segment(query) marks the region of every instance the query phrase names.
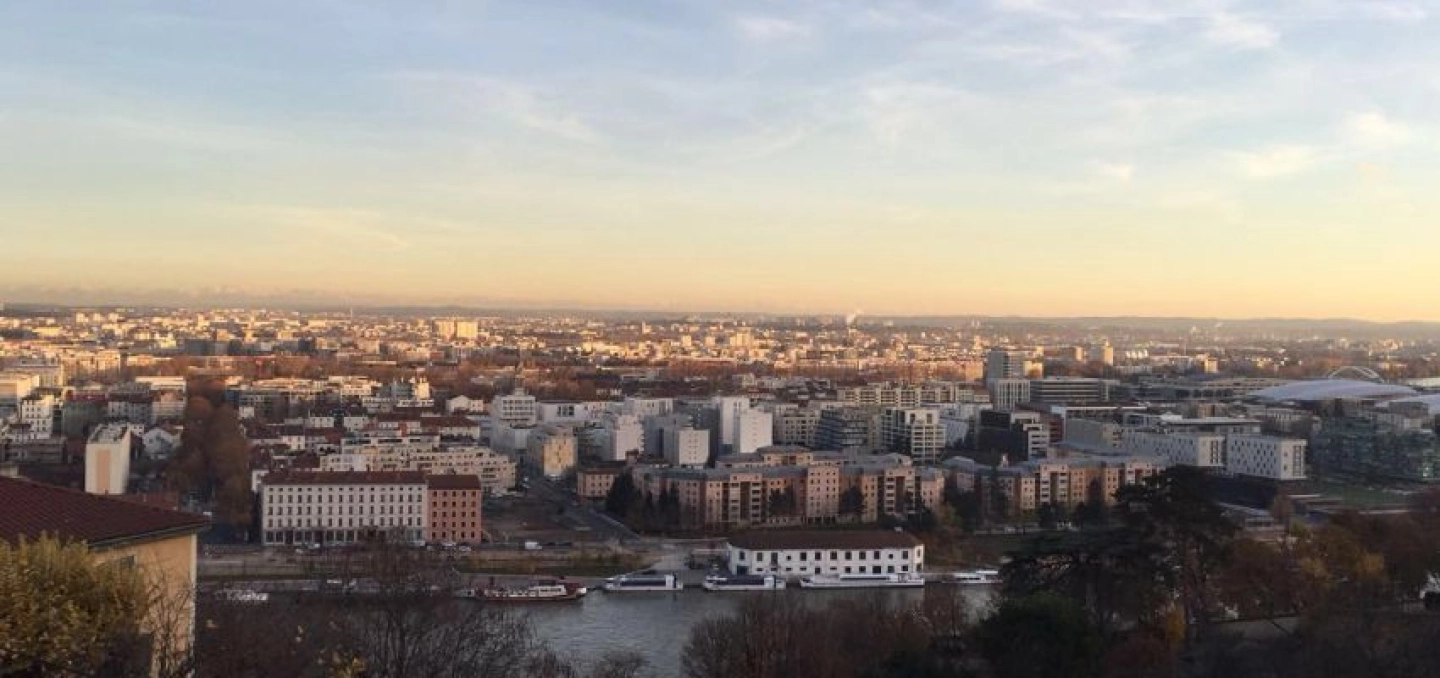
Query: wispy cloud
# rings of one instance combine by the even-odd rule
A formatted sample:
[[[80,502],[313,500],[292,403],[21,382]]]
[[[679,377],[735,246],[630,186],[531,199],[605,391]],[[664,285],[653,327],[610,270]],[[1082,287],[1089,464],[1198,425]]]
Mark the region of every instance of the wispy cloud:
[[[1319,159],[1319,154],[1312,147],[1300,145],[1272,146],[1259,151],[1239,152],[1233,154],[1241,173],[1248,178],[1257,179],[1269,179],[1301,173],[1315,166]]]
[[[225,209],[240,218],[286,232],[300,231],[333,242],[338,246],[392,252],[402,252],[412,249],[414,243],[402,233],[417,225],[414,219],[407,217],[398,217],[375,211],[359,209],[284,205],[251,205],[247,206],[230,206]]]
[[[1353,145],[1366,148],[1381,148],[1399,145],[1410,138],[1410,131],[1405,125],[1391,120],[1383,112],[1371,111],[1350,116],[1342,125],[1342,132],[1346,141]]]
[[[1135,165],[1126,163],[1100,162],[1095,165],[1096,172],[1104,178],[1123,183],[1127,183],[1131,181],[1135,173]]]
[[[1423,6],[1408,2],[1382,2],[1376,1],[1359,3],[1356,8],[1363,14],[1385,20],[1399,22],[1418,22],[1427,20],[1430,14]]]
[[[1263,49],[1272,47],[1280,40],[1280,34],[1276,29],[1260,21],[1225,12],[1219,12],[1209,16],[1209,25],[1205,32],[1206,38],[1215,43],[1237,49]]]
[[[574,142],[595,143],[602,140],[602,135],[598,132],[577,113],[567,107],[555,93],[527,83],[484,75],[453,73],[405,71],[391,74],[392,78],[425,89],[427,95],[464,109],[479,110],[522,128]]]
[[[810,26],[793,20],[775,17],[763,16],[745,16],[737,19],[735,25],[738,32],[744,37],[752,41],[763,42],[779,41],[797,39],[808,37],[811,33]]]

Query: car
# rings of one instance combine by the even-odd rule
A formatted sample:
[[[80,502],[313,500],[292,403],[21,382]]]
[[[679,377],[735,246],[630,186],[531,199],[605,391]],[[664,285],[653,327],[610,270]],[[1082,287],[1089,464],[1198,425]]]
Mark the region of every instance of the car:
[[[458,545],[456,550],[461,553],[468,553],[472,552],[472,548],[467,545]]]
[[[445,541],[440,544],[441,548],[448,550],[454,549],[456,547],[456,543],[451,541]]]

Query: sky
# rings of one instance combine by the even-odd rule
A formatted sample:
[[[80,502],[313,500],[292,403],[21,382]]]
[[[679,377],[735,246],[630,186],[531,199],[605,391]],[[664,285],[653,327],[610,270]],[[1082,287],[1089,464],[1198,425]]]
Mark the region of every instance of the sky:
[[[0,3],[0,301],[249,299],[805,313],[1331,317],[1440,320],[1440,3],[1395,1],[1059,0],[863,2],[857,0],[549,2],[302,0],[188,3],[47,1]]]

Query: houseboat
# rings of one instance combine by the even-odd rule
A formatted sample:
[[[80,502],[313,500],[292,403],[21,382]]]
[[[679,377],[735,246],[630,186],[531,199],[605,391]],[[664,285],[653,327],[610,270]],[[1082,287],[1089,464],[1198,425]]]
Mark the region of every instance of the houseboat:
[[[814,575],[801,578],[800,584],[803,589],[846,589],[869,588],[898,588],[921,587],[925,586],[925,580],[919,574],[911,573],[902,574],[858,574]]]
[[[731,575],[718,573],[709,575],[705,579],[702,586],[706,591],[757,591],[784,590],[787,584],[783,578],[775,575]]]
[[[667,574],[630,574],[610,578],[606,580],[603,587],[606,592],[666,591],[678,591],[683,589],[683,584],[675,575]]]
[[[1003,583],[1000,572],[993,569],[980,569],[976,570],[970,570],[948,573],[940,580],[944,583],[965,586],[973,586],[996,585]]]

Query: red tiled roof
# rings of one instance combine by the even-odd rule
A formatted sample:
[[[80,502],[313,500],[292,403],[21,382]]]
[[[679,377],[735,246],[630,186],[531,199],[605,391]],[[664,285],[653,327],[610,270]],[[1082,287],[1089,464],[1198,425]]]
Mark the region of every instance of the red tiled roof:
[[[430,489],[455,490],[464,490],[469,489],[478,490],[482,488],[479,476],[472,474],[465,475],[457,474],[443,474],[426,476],[426,481]]]
[[[202,516],[165,509],[66,488],[6,477],[0,478],[0,540],[15,543],[21,538],[35,539],[46,533],[64,540],[83,541],[95,548],[171,535],[203,531],[210,523]]]
[[[349,485],[372,484],[420,484],[425,482],[425,474],[419,471],[370,471],[366,472],[346,471],[298,471],[293,470],[268,473],[263,480],[263,485]]]

